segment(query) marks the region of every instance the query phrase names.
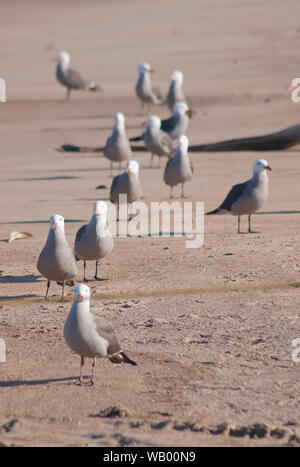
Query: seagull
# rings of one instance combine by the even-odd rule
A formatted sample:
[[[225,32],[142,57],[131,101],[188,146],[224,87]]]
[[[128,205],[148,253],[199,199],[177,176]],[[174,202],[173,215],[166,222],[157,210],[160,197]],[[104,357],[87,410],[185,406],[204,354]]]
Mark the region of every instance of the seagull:
[[[170,158],[173,152],[173,143],[171,137],[167,133],[160,129],[161,127],[161,121],[159,117],[155,116],[150,116],[152,117],[148,118],[146,123],[147,125],[146,130],[144,136],[144,143],[149,152],[151,152],[151,158],[150,167],[152,167],[153,156],[155,155],[159,156],[158,168],[160,165],[160,156],[166,156]]]
[[[110,199],[111,203],[118,205],[118,213],[119,211],[119,204],[123,202],[121,195],[126,195],[126,202],[130,204],[135,201],[141,198],[142,194],[142,190],[139,178],[139,165],[137,161],[131,160],[126,163],[126,168],[125,172],[117,176],[113,179],[110,191]]]
[[[256,233],[251,230],[251,215],[257,211],[262,207],[268,196],[268,178],[266,170],[272,170],[267,161],[263,159],[259,159],[254,162],[253,167],[253,174],[252,178],[242,183],[234,185],[229,192],[222,204],[216,209],[205,214],[209,215],[226,213],[228,212],[234,215],[238,216],[238,233],[241,233],[240,228],[240,219],[241,215],[248,215],[248,233]]]
[[[189,158],[188,153],[188,146],[189,142],[187,137],[184,134],[178,137],[176,149],[175,154],[167,163],[165,169],[163,178],[166,184],[171,186],[170,198],[173,198],[172,193],[173,187],[181,183],[182,187],[181,197],[184,198],[184,183],[191,179],[193,171],[193,167]]]
[[[136,362],[130,359],[122,349],[119,343],[115,332],[110,323],[103,318],[95,315],[90,312],[90,290],[88,286],[84,284],[78,284],[74,290],[74,300],[66,320],[63,331],[65,340],[70,349],[77,353],[81,358],[80,374],[78,383],[83,385],[83,380],[82,375],[85,357],[93,359],[90,383],[93,386],[93,376],[96,360],[96,358],[106,357],[113,363],[127,363],[136,366]]]
[[[178,70],[177,70],[172,73],[172,74],[169,79],[170,80],[170,84],[168,92],[166,97],[165,102],[168,106],[170,110],[172,110],[175,103],[180,102],[184,102],[186,101],[182,86],[183,84],[183,80],[184,76],[182,72]]]
[[[51,215],[50,222],[50,227],[46,243],[39,256],[37,264],[37,269],[43,276],[47,278],[47,283],[46,298],[48,298],[48,293],[51,281],[56,281],[58,285],[62,285],[62,292],[61,301],[64,301],[64,285],[73,286],[74,284],[73,280],[77,274],[77,268],[75,258],[73,252],[68,243],[65,236],[64,219],[60,214]]]
[[[181,135],[185,134],[188,128],[189,120],[196,112],[192,109],[184,102],[179,102],[174,104],[172,114],[169,118],[161,120],[161,125],[160,129],[166,132],[173,139],[177,139]],[[145,132],[141,136],[135,137],[130,138],[130,141],[139,141],[144,139]],[[143,121],[142,126],[147,125]]]
[[[94,83],[93,81],[89,81],[83,78],[78,72],[74,70],[69,68],[70,59],[70,55],[66,52],[62,51],[58,55],[54,60],[54,61],[58,62],[56,72],[56,78],[61,84],[67,88],[66,99],[67,101],[70,96],[71,90],[84,90],[95,91],[99,90],[102,91],[102,88]]]
[[[98,269],[98,263],[100,259],[105,257],[112,251],[114,242],[113,243],[113,238],[108,228],[107,219],[108,205],[103,201],[95,201],[93,208],[93,214],[88,224],[82,226],[77,232],[75,240],[74,251],[76,260],[83,260],[84,264],[84,275],[83,280],[88,282],[85,272],[86,272],[86,261],[96,260],[96,268],[94,278],[101,281],[105,279],[99,278],[97,273]]]
[[[120,169],[122,161],[126,161],[131,159],[132,153],[129,141],[126,133],[125,126],[125,119],[124,114],[120,112],[115,114],[114,119],[114,123],[112,135],[107,139],[106,144],[103,150],[105,157],[111,161],[111,176],[112,174],[113,162],[119,162],[119,169]]]
[[[148,108],[146,113],[148,113],[151,104],[160,105],[162,104],[162,99],[160,93],[157,89],[152,87],[151,79],[149,73],[154,73],[154,69],[147,63],[144,63],[138,66],[138,80],[135,87],[135,91],[137,96],[141,101],[142,111],[146,103]]]

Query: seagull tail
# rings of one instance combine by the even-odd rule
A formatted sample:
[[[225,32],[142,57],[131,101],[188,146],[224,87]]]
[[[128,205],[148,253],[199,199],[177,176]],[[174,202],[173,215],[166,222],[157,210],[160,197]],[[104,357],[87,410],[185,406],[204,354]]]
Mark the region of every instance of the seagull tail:
[[[219,213],[220,212],[220,208],[217,208],[214,210],[206,213],[206,215],[214,215]]]
[[[125,352],[121,351],[109,356],[109,358],[112,363],[122,363],[122,362],[136,366],[138,364],[132,360],[127,356]]]
[[[94,84],[96,83],[91,83],[89,87],[89,90],[92,91],[97,91],[104,92],[102,88],[101,87],[101,86]]]
[[[143,140],[143,137],[140,135],[140,136],[128,138],[130,139],[128,140],[132,142],[139,141]]]

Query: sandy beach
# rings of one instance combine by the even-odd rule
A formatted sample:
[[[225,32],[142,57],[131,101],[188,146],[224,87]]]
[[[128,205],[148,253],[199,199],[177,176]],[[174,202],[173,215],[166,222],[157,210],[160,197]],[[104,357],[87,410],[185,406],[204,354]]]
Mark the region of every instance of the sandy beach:
[[[138,366],[114,365],[106,359],[97,360],[94,387],[76,385],[81,359],[67,347],[62,329],[73,299],[73,287],[66,288],[66,302],[59,304],[61,287],[51,283],[49,302],[45,300],[46,280],[35,267],[48,233],[50,216],[58,212],[65,217],[66,238],[72,246],[78,228],[90,219],[95,199],[109,202],[110,162],[99,153],[65,153],[58,150],[63,143],[101,148],[111,133],[115,112],[124,112],[128,137],[139,135],[144,117],[134,91],[139,63],[149,62],[156,71],[151,77],[165,97],[171,72],[177,69],[184,71],[184,89],[195,112],[186,132],[191,145],[269,133],[300,123],[300,105],[291,101],[291,81],[300,75],[300,2],[291,0],[288,9],[282,1],[192,0],[152,0],[25,1],[15,0],[0,3],[1,76],[7,83],[7,103],[0,103],[0,210],[0,336],[6,343],[6,363],[0,363],[0,446],[300,446],[299,377],[300,364],[292,360],[293,340],[300,337],[300,260],[299,256],[300,182],[299,145],[284,151],[190,153],[195,172],[185,187],[186,199],[180,200],[180,187],[174,188],[174,202],[204,202],[205,212],[217,208],[233,184],[250,179],[254,160],[266,158],[273,169],[269,176],[269,198],[261,211],[251,217],[255,234],[237,235],[237,219],[230,215],[205,217],[204,245],[199,249],[185,248],[185,237],[116,237],[112,253],[100,262],[104,282],[93,281],[94,263],[88,262],[87,273],[91,290],[91,311],[111,321],[125,349]],[[56,80],[53,59],[62,49],[71,53],[71,65],[102,86],[103,92],[72,92],[69,102],[64,101],[65,90]],[[169,201],[169,188],[163,181],[164,160],[159,168],[149,168],[150,153],[137,151],[133,156],[139,163],[144,203]],[[11,231],[29,232],[32,237],[7,243]],[[171,114],[166,106],[152,107],[150,113],[166,118]],[[83,262],[78,262],[77,284],[83,279]],[[92,361],[86,361],[85,376],[90,374]],[[247,218],[242,216],[242,230],[247,230]]]

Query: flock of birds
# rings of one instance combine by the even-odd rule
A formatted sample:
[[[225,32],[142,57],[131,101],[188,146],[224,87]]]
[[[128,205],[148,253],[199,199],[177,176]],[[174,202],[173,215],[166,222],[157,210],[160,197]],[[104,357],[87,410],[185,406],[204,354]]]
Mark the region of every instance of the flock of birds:
[[[162,121],[156,114],[147,119],[145,132],[140,136],[129,139],[126,134],[124,114],[120,112],[115,115],[113,130],[103,149],[104,156],[111,161],[111,172],[115,163],[119,163],[119,169],[125,160],[127,170],[113,178],[110,191],[110,201],[118,206],[122,195],[126,195],[129,204],[139,199],[143,193],[139,178],[139,163],[132,158],[131,142],[143,140],[146,147],[151,154],[151,166],[154,155],[168,158],[163,177],[164,182],[171,187],[170,198],[174,186],[182,184],[181,196],[184,197],[184,183],[192,178],[193,168],[188,155],[189,142],[186,134],[189,118],[195,113],[188,104],[183,91],[183,72],[175,71],[171,76],[171,82],[165,101],[152,85],[150,75],[153,70],[149,64],[144,63],[138,67],[138,80],[134,89],[143,106],[158,105],[167,104],[172,111],[172,117]],[[58,214],[51,216],[48,236],[45,245],[38,258],[37,269],[47,280],[46,298],[47,299],[51,280],[62,286],[61,300],[64,301],[64,286],[74,286],[74,279],[78,273],[76,261],[83,261],[83,281],[88,282],[86,275],[86,261],[95,261],[96,265],[94,280],[103,280],[98,274],[99,261],[111,253],[114,245],[113,237],[108,228],[107,216],[108,206],[103,200],[94,203],[92,216],[88,224],[84,225],[77,231],[73,248],[69,247],[64,228],[64,218]],[[121,348],[113,328],[107,321],[90,313],[90,290],[86,284],[78,284],[74,290],[74,300],[64,327],[64,337],[69,347],[81,357],[81,365],[79,383],[83,384],[82,373],[85,358],[93,358],[92,374],[89,384],[93,384],[93,375],[96,357],[106,357],[113,363],[126,363],[136,365]],[[262,207],[268,196],[268,179],[266,171],[271,169],[266,160],[260,159],[253,163],[253,176],[245,182],[233,186],[220,206],[207,215],[229,213],[238,217],[238,233],[240,233],[240,217],[248,214],[248,232],[252,232],[251,227],[251,215]],[[70,58],[69,53],[61,52],[57,58],[58,62],[56,76],[59,82],[67,88],[66,100],[70,98],[71,91],[75,89],[95,91],[102,89],[96,83],[86,80],[76,71],[69,68]],[[178,141],[174,152],[173,144],[174,139]]]

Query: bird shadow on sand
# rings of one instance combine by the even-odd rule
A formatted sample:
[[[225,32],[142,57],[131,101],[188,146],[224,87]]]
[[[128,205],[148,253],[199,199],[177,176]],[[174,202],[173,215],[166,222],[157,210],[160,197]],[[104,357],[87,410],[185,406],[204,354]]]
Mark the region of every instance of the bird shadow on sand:
[[[43,276],[38,275],[28,274],[29,275],[13,276],[10,275],[0,276],[0,283],[27,283],[40,282],[40,280],[39,279]]]
[[[283,210],[285,211],[268,211],[264,212],[262,211],[254,213],[256,215],[264,215],[269,214],[273,215],[280,214],[300,214],[300,212],[299,210],[295,210],[287,211]]]
[[[35,294],[25,294],[27,295],[9,296],[1,296],[0,299],[0,305],[1,307],[1,303],[11,301],[19,300],[23,300],[33,298],[31,299],[35,298],[35,299],[39,297]]]
[[[36,386],[43,385],[51,383],[67,382],[71,382],[74,383],[78,380],[78,376],[70,376],[72,377],[56,378],[41,379],[33,380],[16,380],[4,381],[0,381],[0,388],[12,387],[27,386]],[[89,379],[88,375],[83,379]]]

